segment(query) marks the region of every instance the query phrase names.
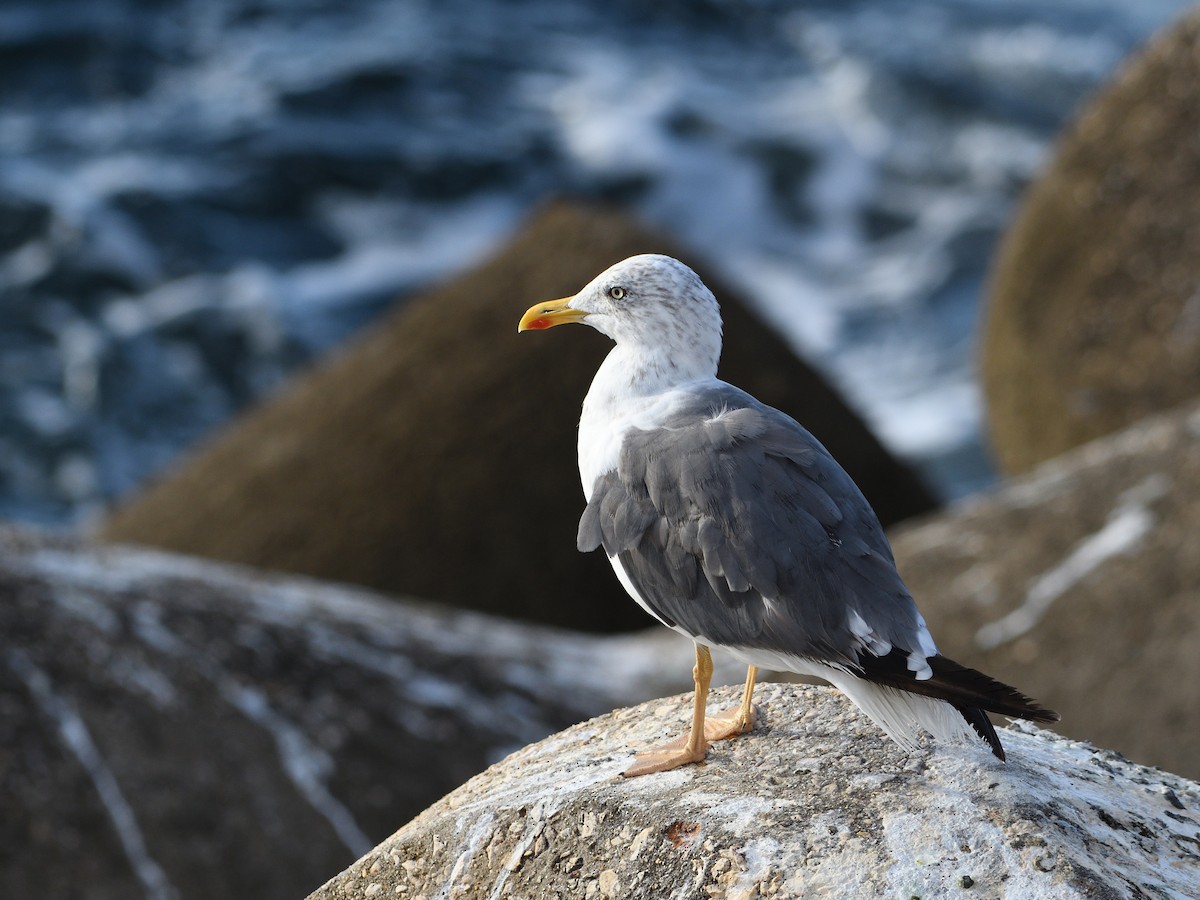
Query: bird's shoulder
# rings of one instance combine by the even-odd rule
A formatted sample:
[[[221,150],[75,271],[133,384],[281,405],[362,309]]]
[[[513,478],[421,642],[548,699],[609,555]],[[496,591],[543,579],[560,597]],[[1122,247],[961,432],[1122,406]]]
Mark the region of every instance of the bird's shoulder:
[[[853,544],[847,550],[871,551],[891,561],[891,552],[874,512],[854,482],[816,437],[791,417],[728,383],[717,381],[688,393],[651,427],[629,428],[622,436],[614,468],[597,476],[580,528],[580,549],[589,550],[603,545],[610,556],[634,546],[652,522],[660,522],[660,528],[691,528],[691,523],[712,521],[737,542],[763,542],[762,552],[796,553],[797,542],[824,540]]]

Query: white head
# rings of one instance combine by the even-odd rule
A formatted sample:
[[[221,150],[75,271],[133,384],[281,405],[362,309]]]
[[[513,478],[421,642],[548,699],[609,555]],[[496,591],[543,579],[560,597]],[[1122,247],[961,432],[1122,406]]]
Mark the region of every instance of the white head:
[[[680,378],[711,377],[715,374],[721,347],[721,319],[717,300],[691,268],[668,256],[645,254],[625,259],[601,273],[574,296],[535,305],[522,316],[518,331],[537,330],[573,322],[588,324],[638,356],[677,371]]]

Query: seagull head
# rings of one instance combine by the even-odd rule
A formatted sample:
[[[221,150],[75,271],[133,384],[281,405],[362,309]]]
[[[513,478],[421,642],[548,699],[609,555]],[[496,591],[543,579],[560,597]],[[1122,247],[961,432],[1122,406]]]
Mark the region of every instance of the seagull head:
[[[539,330],[573,322],[582,322],[605,334],[620,346],[648,356],[670,359],[678,364],[685,360],[691,363],[687,368],[712,369],[701,374],[714,374],[721,345],[721,319],[717,300],[692,269],[675,259],[664,255],[644,254],[627,258],[604,271],[573,296],[533,305],[521,318],[517,331]]]

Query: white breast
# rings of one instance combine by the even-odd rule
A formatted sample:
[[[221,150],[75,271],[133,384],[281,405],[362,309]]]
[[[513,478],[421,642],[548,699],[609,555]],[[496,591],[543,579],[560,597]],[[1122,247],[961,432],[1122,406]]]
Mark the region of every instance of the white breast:
[[[631,429],[649,430],[659,427],[687,401],[692,390],[706,386],[707,382],[718,383],[715,379],[658,387],[630,376],[637,371],[636,361],[624,358],[621,347],[616,347],[599,368],[583,404],[578,435],[578,458],[581,481],[585,498],[590,499],[596,479],[617,467],[621,446],[625,436]]]
[[[641,367],[637,358],[631,358],[619,345],[609,355],[601,366],[584,401],[578,435],[578,458],[581,481],[585,497],[589,501],[598,478],[617,468],[622,444],[630,430],[649,430],[660,427],[688,401],[691,389],[704,386],[702,381],[668,385],[652,385],[635,376]],[[618,580],[633,599],[656,619],[662,622],[641,597],[618,558],[608,557]],[[681,629],[673,627],[677,632],[688,634]]]

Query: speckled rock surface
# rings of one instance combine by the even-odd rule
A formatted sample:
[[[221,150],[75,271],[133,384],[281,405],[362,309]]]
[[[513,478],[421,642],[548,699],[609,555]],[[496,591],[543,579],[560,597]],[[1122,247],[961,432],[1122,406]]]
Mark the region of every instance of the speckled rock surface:
[[[1200,779],[1200,405],[1193,404],[1149,419],[1069,453],[978,498],[957,505],[924,522],[891,532],[897,562],[944,653],[1016,685],[1063,715],[1058,731],[1120,751],[1138,762]]]
[[[503,755],[574,722],[629,702],[684,689],[690,682],[691,646],[665,629],[632,637],[602,638],[522,625],[301,579],[273,577],[153,551],[90,545],[0,526],[0,898],[149,898],[153,900],[224,897],[293,900],[334,874],[404,821]],[[736,666],[721,677],[740,677]]]
[[[999,253],[989,297],[982,343],[982,372],[991,441],[1002,468],[1019,473],[1080,444],[1200,395],[1200,188],[1200,11],[1195,8],[1153,40],[1086,107],[1063,137],[1048,168],[1031,189]]]
[[[910,756],[899,750],[831,688],[765,684],[757,695],[760,726],[749,736],[715,745],[705,765],[637,779],[619,776],[634,749],[673,736],[687,717],[688,697],[644,704],[584,723],[511,755],[437,803],[312,895],[315,900],[502,898],[660,900],[664,898],[794,898],[818,896],[866,898],[1189,898],[1200,894],[1200,784],[1128,763],[1117,755],[1046,733],[1001,731],[1011,759],[1002,765],[980,747],[948,747]],[[726,689],[717,699],[732,703],[737,692]]]

